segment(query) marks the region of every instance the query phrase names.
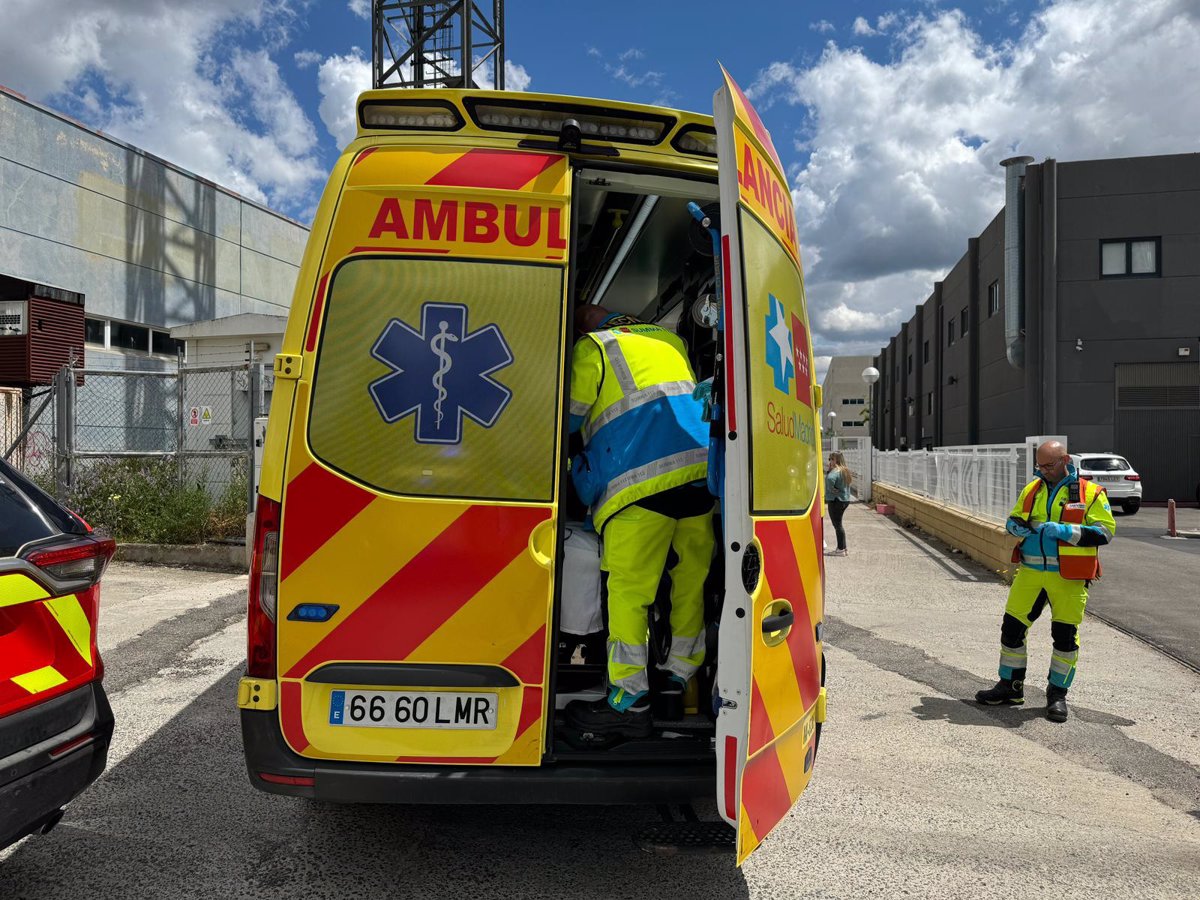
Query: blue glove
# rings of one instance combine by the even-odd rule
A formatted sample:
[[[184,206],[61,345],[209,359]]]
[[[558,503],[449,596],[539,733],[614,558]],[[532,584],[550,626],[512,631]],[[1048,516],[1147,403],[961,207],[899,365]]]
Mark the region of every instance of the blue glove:
[[[1045,522],[1039,527],[1038,533],[1042,536],[1061,541],[1069,541],[1074,534],[1073,527],[1067,524],[1052,522]]]
[[[1018,538],[1023,540],[1028,537],[1032,536],[1036,531],[1010,518],[1007,525],[1007,529],[1009,533]]]

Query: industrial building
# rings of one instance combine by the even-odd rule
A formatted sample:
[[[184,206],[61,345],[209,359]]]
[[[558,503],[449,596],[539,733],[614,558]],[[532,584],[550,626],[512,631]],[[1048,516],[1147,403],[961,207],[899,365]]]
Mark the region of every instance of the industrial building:
[[[822,396],[821,423],[827,434],[838,437],[866,437],[868,433],[868,411],[869,388],[862,378],[862,371],[874,364],[870,356],[844,356],[832,358],[822,384]]]
[[[242,314],[286,316],[308,230],[305,226],[144,152],[0,87],[0,327],[0,386],[27,387],[45,383],[67,361],[95,368],[162,370],[175,367],[182,344],[170,335],[171,327]]]
[[[1032,434],[1066,434],[1071,451],[1111,451],[1126,457],[1142,475],[1145,500],[1200,500],[1200,226],[1200,154],[1033,164],[1028,156],[1005,161],[1006,204],[980,235],[968,240],[967,251],[874,360],[881,374],[873,399],[872,436],[876,447],[888,449],[1017,442]]]

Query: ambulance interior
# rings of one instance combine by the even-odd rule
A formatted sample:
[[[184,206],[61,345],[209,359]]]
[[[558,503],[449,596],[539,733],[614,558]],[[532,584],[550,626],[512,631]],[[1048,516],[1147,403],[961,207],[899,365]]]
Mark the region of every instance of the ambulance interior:
[[[572,305],[594,304],[669,328],[685,340],[698,381],[712,377],[717,363],[714,328],[703,323],[700,308],[716,311],[716,274],[712,236],[689,212],[688,202],[697,203],[717,227],[717,182],[649,174],[585,168],[577,171],[574,185]],[[715,728],[712,700],[716,665],[716,631],[724,579],[720,545],[720,507],[713,518],[719,540],[705,589],[707,640],[706,662],[688,686],[682,706],[665,707],[653,697],[655,663],[665,661],[669,640],[669,558],[650,617],[653,731],[650,738],[612,744],[592,741],[571,733],[560,713],[573,700],[605,697],[605,592],[600,565],[600,539],[581,524],[586,512],[568,478],[564,479],[561,524],[564,553],[559,599],[556,668],[553,679],[556,710],[554,753],[561,756],[600,754],[606,759],[674,758],[680,760],[711,759]],[[571,457],[583,446],[579,434],[570,436],[564,452]]]

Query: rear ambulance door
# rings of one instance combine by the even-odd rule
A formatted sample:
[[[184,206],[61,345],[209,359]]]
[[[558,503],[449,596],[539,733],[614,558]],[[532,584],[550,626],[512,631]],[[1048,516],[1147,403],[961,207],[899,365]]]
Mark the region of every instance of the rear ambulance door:
[[[570,181],[567,159],[559,154],[493,149],[383,145],[359,151],[347,171],[319,271],[308,322],[286,453],[280,548],[278,627],[279,708],[282,733],[292,749],[305,757],[368,762],[539,765],[545,748],[548,658],[555,578],[558,467],[565,337],[564,303]]]
[[[815,732],[824,710],[819,629],[823,611],[823,574],[818,403],[814,402],[807,313],[792,201],[783,168],[759,116],[727,72],[724,84],[713,99],[718,143],[724,289],[726,476],[724,504],[725,599],[719,634],[719,690],[717,800],[723,817],[737,829],[737,862],[742,863],[786,815],[810,780],[815,753]]]

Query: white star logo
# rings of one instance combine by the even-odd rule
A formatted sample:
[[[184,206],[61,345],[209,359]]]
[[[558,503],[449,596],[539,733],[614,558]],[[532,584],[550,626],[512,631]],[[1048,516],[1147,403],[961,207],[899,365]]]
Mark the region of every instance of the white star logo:
[[[774,298],[776,306],[776,314],[777,322],[768,332],[779,349],[781,365],[786,372],[787,363],[792,361],[792,343],[790,330],[787,326],[785,312],[781,302],[778,298]]]

